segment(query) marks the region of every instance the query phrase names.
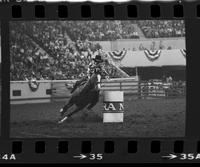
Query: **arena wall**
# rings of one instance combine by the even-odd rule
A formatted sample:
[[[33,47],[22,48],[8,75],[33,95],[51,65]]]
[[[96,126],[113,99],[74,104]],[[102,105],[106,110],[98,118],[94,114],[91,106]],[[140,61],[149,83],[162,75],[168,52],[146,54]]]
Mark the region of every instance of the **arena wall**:
[[[39,83],[38,89],[36,91],[32,91],[29,86],[29,82],[27,81],[11,81],[10,84],[10,94],[11,104],[16,104],[33,103],[39,103],[50,102],[51,94],[47,93],[49,92],[47,91],[51,89],[51,82],[47,81],[41,81],[37,82]]]
[[[162,46],[163,44],[166,50],[170,45],[171,49],[184,49],[186,48],[185,39],[184,37],[179,37],[181,38],[166,38],[142,39],[121,39],[114,41],[95,41],[95,43],[99,43],[102,46],[103,50],[108,51],[123,50],[121,49],[133,50],[134,47],[136,49],[134,50],[139,50],[140,45],[142,44],[142,46],[148,49],[150,49],[153,41],[155,42],[155,45],[156,49],[159,49],[160,41],[162,41]]]
[[[71,89],[76,80],[44,80],[42,81],[37,81],[39,84],[37,90],[33,91],[30,88],[30,86],[29,81],[11,81],[10,84],[10,94],[11,104],[16,104],[37,103],[48,103],[52,101],[55,101],[64,99],[69,98]],[[138,77],[134,77],[132,78],[111,79],[109,81],[103,80],[102,81],[102,91],[106,91],[110,90],[114,91],[121,90],[125,92],[126,93],[137,93],[138,89]]]

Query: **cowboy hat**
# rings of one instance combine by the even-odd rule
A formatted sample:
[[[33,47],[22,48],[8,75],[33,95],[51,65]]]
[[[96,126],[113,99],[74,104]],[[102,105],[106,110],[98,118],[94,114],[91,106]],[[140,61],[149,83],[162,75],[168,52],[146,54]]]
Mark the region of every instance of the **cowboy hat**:
[[[103,62],[102,56],[98,55],[97,54],[93,60],[96,62]]]

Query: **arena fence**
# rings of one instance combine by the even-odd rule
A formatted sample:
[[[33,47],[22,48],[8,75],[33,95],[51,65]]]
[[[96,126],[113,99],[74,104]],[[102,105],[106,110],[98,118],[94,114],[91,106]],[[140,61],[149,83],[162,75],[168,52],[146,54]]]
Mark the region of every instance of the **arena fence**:
[[[62,100],[66,100],[70,96],[70,92],[76,80],[42,80],[37,82],[23,81],[10,81],[10,94],[11,104],[15,104],[36,103],[43,103]],[[184,97],[186,94],[186,90],[185,85],[179,86],[175,86],[171,83],[156,83],[142,82],[138,80],[138,76],[133,78],[121,78],[106,80],[102,80],[101,89],[101,95],[103,91],[123,91],[125,95],[130,95],[136,98],[158,98],[179,97]]]

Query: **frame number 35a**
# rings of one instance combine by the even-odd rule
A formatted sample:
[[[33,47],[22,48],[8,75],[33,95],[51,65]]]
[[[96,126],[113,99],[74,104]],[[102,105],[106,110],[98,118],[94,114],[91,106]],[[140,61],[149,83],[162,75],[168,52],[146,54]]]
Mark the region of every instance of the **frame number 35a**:
[[[188,153],[189,154],[183,153],[181,155],[180,153],[180,158],[178,159],[183,160],[200,160],[200,154]]]

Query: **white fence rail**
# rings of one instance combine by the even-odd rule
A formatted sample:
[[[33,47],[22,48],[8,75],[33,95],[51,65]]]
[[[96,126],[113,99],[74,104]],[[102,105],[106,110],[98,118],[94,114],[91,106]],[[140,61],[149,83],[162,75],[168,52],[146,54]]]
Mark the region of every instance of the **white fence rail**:
[[[36,90],[31,90],[29,81],[10,81],[10,94],[11,104],[15,104],[36,103],[41,103],[54,101],[68,98],[71,94],[70,93],[72,87],[76,80],[45,80],[41,81],[38,81],[39,84]],[[122,91],[126,94],[131,94],[132,96],[136,95],[136,98],[166,97],[171,97],[186,96],[186,86],[172,86],[172,84],[164,83],[155,84],[155,83],[151,84],[147,82],[139,82],[138,77],[133,78],[121,78],[106,80],[102,80],[101,87],[101,91]]]

